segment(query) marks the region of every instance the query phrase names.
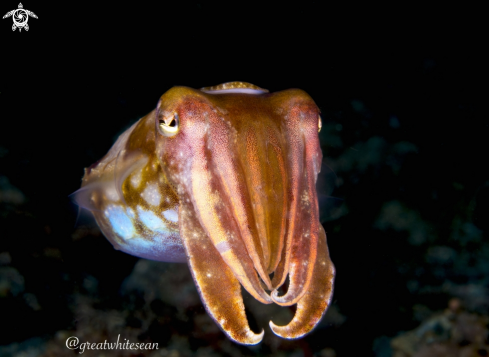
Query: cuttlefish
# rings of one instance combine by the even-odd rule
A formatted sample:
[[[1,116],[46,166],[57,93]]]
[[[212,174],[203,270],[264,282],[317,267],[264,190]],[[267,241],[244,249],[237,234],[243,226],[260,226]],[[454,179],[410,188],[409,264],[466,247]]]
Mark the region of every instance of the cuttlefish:
[[[297,305],[295,315],[287,326],[277,326],[270,320],[270,328],[278,336],[289,339],[300,338],[312,330],[323,316],[331,301],[335,271],[329,256],[325,232],[319,220],[316,180],[321,167],[322,155],[318,135],[321,125],[319,109],[309,95],[296,88],[273,93],[248,83],[232,82],[198,90],[182,86],[174,87],[161,96],[156,108],[125,131],[102,159],[86,169],[81,188],[74,195],[77,203],[92,212],[101,230],[115,248],[136,256],[157,261],[187,262],[206,310],[229,338],[237,343],[252,345],[262,341],[264,331],[255,334],[249,327],[241,293],[241,285],[262,304]],[[278,289],[287,281],[287,291],[282,294]]]

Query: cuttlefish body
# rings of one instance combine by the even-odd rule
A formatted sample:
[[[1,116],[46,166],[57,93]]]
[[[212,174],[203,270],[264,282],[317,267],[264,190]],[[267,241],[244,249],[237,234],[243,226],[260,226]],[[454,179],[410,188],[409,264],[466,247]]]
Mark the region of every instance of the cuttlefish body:
[[[173,87],[160,98],[157,108],[134,124],[121,135],[105,157],[85,170],[81,189],[74,194],[77,203],[91,211],[103,233],[116,248],[133,255],[153,260],[188,263],[202,300],[208,312],[230,339],[242,344],[258,344],[265,333],[256,334],[250,330],[245,314],[240,284],[255,298],[265,304],[275,303],[284,306],[297,304],[296,314],[287,326],[278,326],[270,321],[270,327],[276,335],[290,339],[302,337],[313,329],[325,312],[331,299],[335,271],[328,252],[325,232],[319,221],[318,204],[315,185],[322,158],[318,135],[321,124],[319,110],[312,99],[303,91],[295,89],[272,93],[247,83],[233,82],[199,90],[183,87]],[[280,297],[278,290],[289,276],[288,291]]]

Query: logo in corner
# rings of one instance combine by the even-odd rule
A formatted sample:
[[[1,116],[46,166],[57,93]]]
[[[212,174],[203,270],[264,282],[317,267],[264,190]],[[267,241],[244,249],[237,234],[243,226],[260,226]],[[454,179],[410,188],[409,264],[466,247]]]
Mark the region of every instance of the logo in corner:
[[[13,20],[13,24],[12,29],[14,32],[16,28],[19,28],[20,33],[23,27],[27,32],[29,29],[29,27],[27,23],[28,21],[29,16],[30,16],[37,19],[39,17],[32,12],[28,10],[23,9],[23,5],[19,2],[18,8],[9,12],[5,15],[4,14],[3,19],[12,16]]]

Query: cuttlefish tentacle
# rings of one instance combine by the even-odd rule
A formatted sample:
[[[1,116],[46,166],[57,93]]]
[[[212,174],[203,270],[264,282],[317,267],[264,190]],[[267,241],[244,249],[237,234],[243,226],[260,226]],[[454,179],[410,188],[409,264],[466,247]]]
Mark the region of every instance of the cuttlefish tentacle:
[[[180,234],[184,243],[190,269],[199,292],[207,311],[229,338],[240,344],[254,345],[262,340],[264,333],[256,334],[251,331],[248,324],[241,294],[241,287],[233,272],[219,254],[199,222],[195,218],[196,214],[191,204],[184,200],[179,209],[179,224]]]
[[[267,287],[271,290],[271,282],[264,265],[264,257],[261,243],[258,234],[254,220],[254,216],[247,185],[245,181],[241,166],[239,164],[238,155],[233,144],[236,140],[223,119],[216,114],[217,115],[209,115],[209,122],[213,133],[212,137],[209,141],[209,148],[213,153],[213,162],[221,179],[223,188],[230,200],[233,215],[236,219],[242,239],[245,244],[247,252],[253,263],[253,271],[255,268]]]
[[[280,217],[283,219],[278,219],[279,227],[273,225],[273,222],[270,222],[270,231],[276,230],[278,227],[278,233],[276,243],[275,241],[276,246],[271,246],[271,251],[276,253],[275,254],[271,254],[269,266],[269,271],[274,273],[274,279],[272,279],[272,288],[276,289],[278,285],[273,285],[275,280],[282,280],[275,278],[278,276],[277,271],[277,267],[280,263],[280,259],[284,250],[284,241],[283,237],[285,236],[287,220],[282,218],[287,216],[287,212],[288,208],[287,203],[287,185],[288,177],[285,164],[283,148],[286,145],[281,145],[279,138],[269,126],[267,133],[267,141],[269,144],[269,155],[268,160],[270,161],[274,159],[279,170],[272,170],[272,174],[276,172],[279,176],[279,180],[281,184],[277,183],[278,189],[276,193],[277,198],[282,198],[276,202],[282,203]],[[272,236],[271,232],[269,235]]]
[[[307,291],[298,302],[296,312],[291,322],[285,326],[277,326],[271,320],[269,326],[275,334],[281,337],[291,339],[300,338],[312,330],[317,324],[324,314],[330,304],[333,291],[333,284],[335,273],[335,269],[333,264],[330,259],[326,239],[326,235],[322,226],[320,226],[317,250],[317,257],[313,271],[313,277]]]
[[[192,111],[181,112],[179,117],[187,119],[182,125],[190,125],[186,130],[193,135],[195,139],[191,145],[187,147],[190,164],[181,175],[190,179],[181,180],[179,196],[183,196],[186,192],[191,193],[189,198],[194,204],[198,219],[206,233],[223,259],[231,269],[236,277],[246,290],[259,301],[266,304],[272,303],[270,295],[266,293],[257,274],[257,270],[248,246],[249,234],[243,226],[248,224],[246,213],[243,206],[239,206],[243,201],[239,190],[243,187],[241,182],[230,182],[234,179],[239,180],[238,168],[234,165],[233,158],[228,156],[231,151],[227,144],[225,135],[219,136],[221,118],[213,118],[213,113],[205,102],[193,107]],[[207,117],[207,121],[192,120],[193,115],[197,118]],[[213,139],[209,139],[207,134],[209,130],[213,132]],[[209,155],[210,148],[213,154]]]
[[[285,242],[280,261],[276,269],[272,282],[273,287],[278,288],[284,283],[290,268],[290,257],[292,250],[292,246],[295,236],[299,196],[299,192],[303,168],[304,151],[303,146],[303,142],[300,125],[292,118],[286,116],[286,126],[293,125],[291,128],[295,135],[290,135],[288,130],[283,130],[287,134],[286,143],[288,147],[287,165],[288,171],[287,193],[289,197],[288,208],[288,213],[284,218],[286,222]],[[272,293],[272,299],[277,300],[277,290]]]
[[[286,118],[286,124],[294,135],[289,135],[288,140],[290,147],[289,165],[292,172],[290,183],[292,195],[284,261],[285,265],[288,269],[290,283],[286,294],[278,297],[278,291],[274,290],[271,295],[273,302],[283,306],[289,306],[297,303],[307,290],[311,281],[314,264],[317,254],[317,244],[319,225],[319,216],[315,184],[322,157],[316,130],[318,114],[317,108],[299,102],[294,104]],[[280,272],[285,274],[285,269],[281,268]],[[286,276],[280,276],[282,283]]]
[[[248,178],[247,182],[251,201],[254,202],[254,218],[259,235],[259,238],[262,238],[257,246],[262,252],[260,262],[268,262],[270,259],[270,239],[267,241],[265,238],[272,238],[267,235],[266,204],[266,198],[263,193],[262,183],[264,180],[264,170],[262,168],[258,147],[259,147],[258,141],[254,129],[249,129],[246,133],[245,139],[246,139],[245,162],[242,166],[246,173],[246,164],[248,167],[249,175],[243,175]],[[265,269],[266,267],[260,264],[260,268],[262,272],[260,276],[264,275]],[[267,288],[271,290],[271,287],[269,277],[265,276],[268,280]],[[270,273],[267,268],[266,273]]]

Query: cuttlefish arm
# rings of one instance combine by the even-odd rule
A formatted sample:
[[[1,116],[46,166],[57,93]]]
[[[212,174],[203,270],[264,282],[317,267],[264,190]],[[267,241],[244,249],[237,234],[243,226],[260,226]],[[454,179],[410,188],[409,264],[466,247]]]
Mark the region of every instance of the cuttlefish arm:
[[[310,332],[319,322],[329,306],[332,296],[335,273],[335,269],[330,259],[324,229],[320,226],[316,261],[313,267],[312,279],[307,290],[297,303],[297,309],[292,321],[287,326],[277,326],[270,320],[270,327],[275,334],[284,338],[299,338]]]
[[[221,257],[204,230],[198,221],[194,219],[196,215],[191,204],[182,204],[179,211],[180,225],[180,232],[188,257],[189,267],[205,307],[207,311],[229,338],[238,343],[253,345],[258,343],[262,340],[264,333],[256,334],[249,328],[242,299],[240,282],[235,276],[232,270]]]

